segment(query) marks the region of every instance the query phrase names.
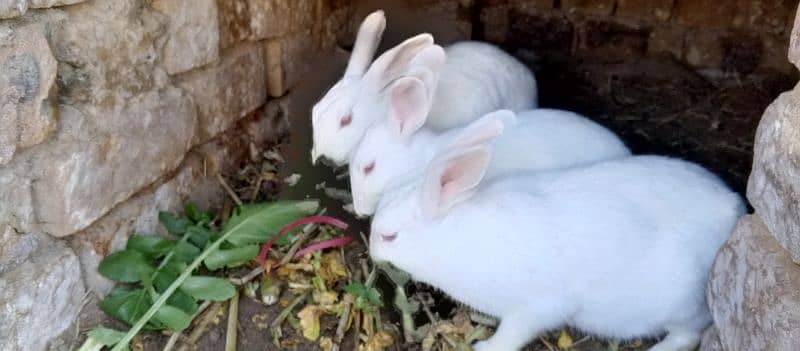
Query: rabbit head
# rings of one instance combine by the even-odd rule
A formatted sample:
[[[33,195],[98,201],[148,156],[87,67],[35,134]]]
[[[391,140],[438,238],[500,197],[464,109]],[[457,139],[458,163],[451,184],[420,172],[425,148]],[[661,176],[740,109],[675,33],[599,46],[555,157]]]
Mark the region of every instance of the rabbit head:
[[[312,120],[314,145],[312,149],[312,164],[321,156],[328,154],[330,146],[328,144],[336,130],[346,127],[350,123],[352,116],[352,109],[361,87],[362,80],[376,52],[386,25],[385,14],[381,9],[366,16],[359,29],[353,50],[344,75],[312,108]]]
[[[417,113],[427,113],[430,103],[409,106],[410,101],[417,102],[421,91],[426,99],[430,100],[427,90],[435,87],[435,77],[430,68],[438,68],[435,61],[431,63],[431,57],[444,59],[443,49],[433,44],[433,38],[427,33],[409,39],[386,52],[376,59],[362,79],[360,88],[346,124],[339,123],[320,128],[320,138],[315,137],[315,153],[325,156],[338,165],[346,164],[368,128],[378,121],[384,120],[390,107],[386,105],[391,101],[395,101],[394,107],[409,109]]]
[[[433,157],[436,150],[443,148],[447,149],[477,145],[491,141],[501,133],[505,125],[513,125],[516,119],[513,112],[506,110],[500,110],[486,115],[467,126],[438,135],[425,127],[408,137],[404,137],[399,126],[403,121],[392,121],[399,116],[391,113],[386,123],[379,123],[369,128],[351,159],[349,171],[354,208],[357,214],[364,216],[373,214],[382,195],[392,187],[401,185],[414,179]]]
[[[484,177],[490,161],[490,143],[493,138],[487,138],[484,143],[445,150],[434,158],[419,180],[388,192],[381,199],[371,225],[370,246],[370,256],[377,262],[389,262],[400,268],[413,274],[424,267],[419,267],[419,263],[431,261],[418,259],[422,242],[430,242],[435,239],[425,237],[432,235],[426,229],[445,218],[450,209],[471,197]]]

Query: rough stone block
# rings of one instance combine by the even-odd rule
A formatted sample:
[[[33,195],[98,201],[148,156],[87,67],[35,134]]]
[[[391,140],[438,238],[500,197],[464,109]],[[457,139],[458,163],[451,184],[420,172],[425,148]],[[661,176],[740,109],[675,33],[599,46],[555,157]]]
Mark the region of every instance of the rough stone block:
[[[293,29],[293,14],[295,10],[295,5],[293,0],[250,0],[247,2],[249,10],[249,17],[248,24],[251,40],[259,40],[269,38],[274,38],[288,34]]]
[[[248,2],[247,0],[216,0],[218,8],[218,21],[220,28],[219,39],[221,48],[225,49],[232,46],[238,42],[245,40],[250,36],[249,17],[250,16]]]
[[[304,76],[304,74],[310,71],[315,58],[320,54],[318,46],[315,43],[312,32],[310,30],[283,38],[267,42],[264,48],[267,68],[267,75],[269,82],[269,95],[273,97],[283,96],[287,91],[297,84]]]
[[[86,1],[87,0],[28,0],[30,8],[48,8],[68,5],[72,5]]]
[[[167,16],[169,20],[168,29],[168,38],[164,47],[163,56],[165,68],[169,74],[179,73],[217,61],[219,54],[219,29],[217,9],[215,0],[155,0],[151,6]]]
[[[27,0],[0,0],[0,19],[12,18],[19,16],[23,14],[27,11],[29,5]]]
[[[796,263],[800,261],[800,203],[797,199],[800,195],[800,87],[796,87],[793,91],[782,94],[767,108],[759,124],[756,134],[753,167],[748,184],[747,197],[770,231],[781,245],[789,251]]]
[[[561,0],[561,6],[562,10],[570,14],[574,13],[601,16],[609,16],[614,8],[615,0]]]
[[[735,1],[699,0],[676,0],[673,14],[673,18],[679,23],[684,25],[705,28],[715,28],[717,29],[726,28],[732,25],[733,20],[737,13],[737,5]]]
[[[217,65],[198,71],[191,72],[179,78],[179,85],[191,93],[197,106],[198,112],[198,131],[193,143],[198,144],[205,142],[219,133],[231,127],[237,120],[265,103],[267,94],[266,89],[266,76],[263,52],[263,46],[253,43],[247,43],[228,52]]]
[[[31,172],[29,162],[15,162],[8,165],[0,167],[0,199],[4,199],[0,203],[0,222],[24,232],[33,231],[33,226],[35,222],[34,205],[32,186],[32,179],[28,176]]]
[[[0,350],[44,350],[48,348],[51,341],[67,333],[75,333],[69,329],[79,312],[85,292],[78,260],[73,251],[62,242],[44,235],[32,234],[23,234],[33,236],[33,240],[37,242],[36,248],[25,261],[0,274],[0,304],[4,312],[0,315]]]
[[[695,68],[719,68],[722,62],[723,56],[723,50],[721,40],[722,34],[715,31],[696,31],[686,35],[684,50],[684,61]]]
[[[11,160],[18,149],[33,146],[44,141],[57,124],[57,112],[56,75],[57,65],[44,34],[44,28],[36,24],[23,24],[18,26],[8,26],[0,25],[0,127],[0,165],[6,164]]]
[[[78,5],[63,7],[66,17],[49,25],[50,41],[54,55],[59,62],[57,82],[59,87],[59,101],[71,104],[84,104],[108,110],[121,108],[133,97],[154,89],[167,86],[169,81],[165,71],[157,63],[166,32],[166,18],[158,12],[144,6],[137,0],[87,1]]]
[[[788,55],[789,61],[793,63],[797,68],[800,68],[800,7],[794,13],[796,13],[793,25],[790,36],[790,43],[788,51]]]
[[[618,0],[617,3],[616,16],[625,17],[632,19],[647,21],[657,20],[660,21],[665,21],[669,19],[671,15],[673,6],[675,0]]]
[[[742,218],[737,225],[731,237],[721,250],[716,259],[711,271],[708,295],[709,304],[724,350],[753,350],[792,351],[799,349],[797,336],[800,332],[800,267],[793,263],[789,255],[774,239],[767,228],[758,216],[750,215]]]
[[[195,126],[195,109],[186,93],[176,88],[150,92],[131,98],[127,105],[117,111],[96,111],[97,115],[85,115],[75,109],[62,107],[61,119],[65,126],[54,142],[38,147],[29,162],[39,166],[34,176],[37,180],[33,187],[36,218],[42,230],[56,236],[65,236],[87,227],[119,203],[157,179],[164,173],[176,168],[191,145]],[[97,122],[101,116],[104,124],[91,127],[91,121]]]
[[[237,42],[252,41],[282,37],[291,33],[310,29],[318,19],[323,20],[319,15],[323,9],[322,4],[317,0],[216,0],[218,5],[220,32],[220,44],[223,49],[234,46]]]
[[[31,254],[37,250],[40,242],[35,235],[29,235],[24,233],[20,233],[11,226],[0,226],[0,276],[5,273],[13,269],[30,257]]]
[[[719,332],[715,325],[710,325],[703,334],[699,351],[724,351],[719,335]]]
[[[686,34],[686,30],[682,27],[678,26],[664,26],[655,26],[650,33],[650,36],[648,40],[647,50],[649,54],[655,54],[667,52],[671,54],[677,59],[684,57],[684,43]]]

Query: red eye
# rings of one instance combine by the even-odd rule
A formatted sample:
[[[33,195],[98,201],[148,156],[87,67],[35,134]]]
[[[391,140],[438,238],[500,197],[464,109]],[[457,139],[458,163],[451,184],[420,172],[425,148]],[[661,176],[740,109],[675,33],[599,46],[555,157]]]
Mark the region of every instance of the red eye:
[[[371,162],[363,168],[363,171],[365,175],[369,175],[374,169],[375,165],[375,161],[373,161]]]
[[[340,128],[343,127],[348,126],[352,121],[352,115],[349,115],[349,114],[341,118],[340,123]]]

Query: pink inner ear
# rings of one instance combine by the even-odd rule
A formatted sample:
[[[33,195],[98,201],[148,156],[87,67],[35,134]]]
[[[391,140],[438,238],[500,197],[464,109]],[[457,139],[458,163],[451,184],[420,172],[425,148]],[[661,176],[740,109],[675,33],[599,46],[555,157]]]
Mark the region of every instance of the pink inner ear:
[[[439,205],[446,203],[453,199],[458,193],[462,186],[459,181],[459,174],[464,171],[458,163],[445,169],[440,178],[440,190]]]
[[[395,90],[392,95],[392,103],[398,124],[400,133],[402,134],[405,127],[407,118],[403,118],[414,114],[414,107],[411,103],[414,88],[410,85],[406,85]]]
[[[404,136],[410,135],[418,129],[424,122],[426,116],[425,107],[427,102],[426,93],[424,85],[420,80],[415,78],[406,77],[397,80],[392,88],[390,98],[391,110],[390,119],[396,124],[398,133]]]

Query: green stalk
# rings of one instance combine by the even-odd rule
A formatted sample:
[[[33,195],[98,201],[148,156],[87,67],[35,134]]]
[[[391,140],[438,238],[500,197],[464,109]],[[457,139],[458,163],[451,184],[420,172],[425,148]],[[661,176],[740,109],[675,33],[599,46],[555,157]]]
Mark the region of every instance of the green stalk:
[[[212,251],[216,250],[231,234],[236,232],[238,228],[246,224],[248,221],[243,221],[236,226],[232,228],[204,250],[160,296],[151,307],[132,327],[118,343],[113,347],[111,351],[123,351],[132,339],[145,325],[166,302],[169,297],[175,292]]]

